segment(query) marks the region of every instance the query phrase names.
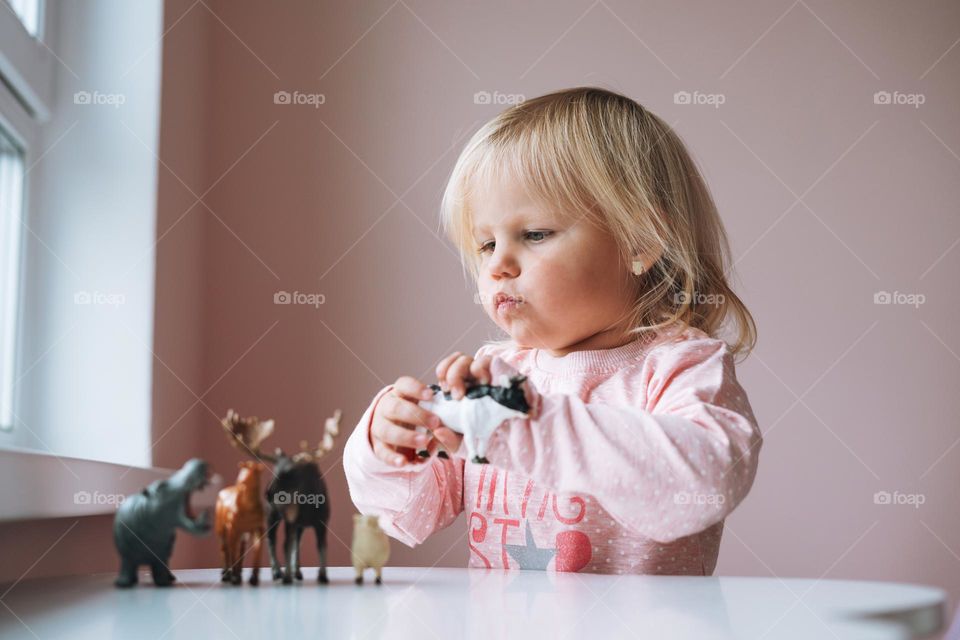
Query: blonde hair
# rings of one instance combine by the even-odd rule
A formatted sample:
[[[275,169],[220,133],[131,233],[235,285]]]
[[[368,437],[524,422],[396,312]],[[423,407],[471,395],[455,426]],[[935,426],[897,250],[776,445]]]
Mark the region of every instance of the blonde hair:
[[[445,232],[459,250],[465,272],[478,279],[480,258],[473,238],[471,195],[480,194],[491,178],[508,174],[515,176],[534,200],[567,217],[585,220],[610,232],[617,243],[625,270],[630,268],[634,256],[660,254],[660,258],[636,278],[637,285],[627,325],[629,333],[647,334],[686,324],[717,338],[728,320],[737,326],[729,350],[746,357],[756,344],[756,326],[748,309],[728,284],[726,270],[731,268],[729,242],[714,202],[698,168],[677,134],[661,119],[630,98],[600,88],[582,87],[555,92],[525,101],[506,109],[476,132],[459,156],[442,197],[441,222]]]

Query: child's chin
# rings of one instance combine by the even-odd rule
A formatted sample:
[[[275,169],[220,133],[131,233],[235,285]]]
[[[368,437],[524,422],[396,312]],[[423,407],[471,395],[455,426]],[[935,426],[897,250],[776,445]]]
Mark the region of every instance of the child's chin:
[[[517,347],[522,348],[544,348],[543,341],[537,338],[535,333],[526,329],[523,323],[516,322],[512,323],[503,321],[502,319],[492,318],[494,322],[502,331],[508,335]]]
[[[513,333],[505,330],[518,348],[530,349],[535,348],[540,349],[544,348],[542,341],[538,340],[531,336],[517,332]]]

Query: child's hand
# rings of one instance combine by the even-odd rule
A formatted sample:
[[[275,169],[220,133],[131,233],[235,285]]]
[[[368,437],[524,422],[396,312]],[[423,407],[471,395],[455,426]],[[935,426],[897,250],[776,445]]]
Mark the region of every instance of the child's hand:
[[[476,360],[459,352],[455,352],[441,361],[438,365],[436,371],[440,386],[445,391],[449,390],[454,400],[458,400],[464,397],[466,390],[467,382],[476,382],[482,384],[491,384],[492,377],[490,370],[492,357],[488,355]]]
[[[417,404],[419,400],[427,400],[433,398],[433,391],[426,385],[412,377],[402,376],[394,383],[394,387],[380,399],[374,411],[370,429],[371,443],[376,456],[387,463],[398,467],[409,461],[423,461],[415,453],[420,449],[436,450],[435,441],[429,435],[415,432],[415,426],[422,426],[432,431],[434,436],[451,452],[459,448],[460,440],[451,438],[450,434],[463,438],[443,425],[438,417]]]

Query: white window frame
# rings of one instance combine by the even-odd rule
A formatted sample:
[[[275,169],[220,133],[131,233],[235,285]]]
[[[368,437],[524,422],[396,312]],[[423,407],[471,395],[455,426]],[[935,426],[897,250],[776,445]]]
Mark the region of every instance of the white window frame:
[[[51,101],[53,95],[55,58],[50,50],[28,32],[6,0],[0,1],[0,41],[3,45],[0,49],[0,128],[23,152],[24,171],[21,201],[21,217],[26,218],[31,207],[29,170],[36,160],[38,133],[43,122],[49,118]],[[23,266],[25,262],[25,225],[20,225],[16,295],[16,317],[14,328],[13,380],[3,380],[3,384],[13,384],[12,390],[4,389],[2,393],[13,392],[12,402],[14,415],[17,410],[17,392],[15,380],[20,370],[19,340],[23,305]],[[0,415],[0,430],[7,432],[14,430],[15,420],[5,424],[4,416]],[[37,34],[47,33],[45,26],[41,23]],[[41,19],[45,13],[41,8]]]
[[[7,4],[14,8],[14,12],[19,14],[15,7],[22,5],[25,2],[35,2],[37,10],[35,29],[31,34],[34,37],[42,40],[45,35],[44,13],[46,8],[46,0],[6,0]],[[29,31],[29,27],[23,19],[23,16],[20,16],[25,28]]]
[[[16,381],[19,369],[19,329],[22,325],[23,259],[25,244],[25,227],[17,222],[15,226],[18,237],[14,241],[17,245],[14,254],[17,265],[14,269],[13,300],[13,313],[14,317],[12,327],[0,321],[0,347],[12,346],[12,353],[3,352],[0,366],[3,370],[0,381],[5,386],[0,391],[1,396],[11,395],[10,401],[15,415],[17,402]],[[17,100],[6,86],[0,83],[0,131],[20,150],[24,169],[20,189],[21,217],[28,210],[29,202],[26,173],[29,166],[35,128],[23,112]],[[13,430],[14,424],[13,415],[7,416],[5,411],[0,410],[0,430],[8,432]],[[10,310],[0,308],[0,313],[6,315]],[[12,336],[12,345],[3,344]],[[0,400],[0,409],[6,404]],[[8,301],[0,299],[0,304],[4,304]],[[12,256],[3,256],[4,261]],[[3,291],[5,298],[9,291]],[[6,287],[8,283],[4,283],[0,286]],[[13,336],[6,335],[9,330]]]
[[[41,123],[49,120],[55,87],[57,58],[53,52],[42,39],[44,35],[51,32],[50,26],[55,15],[55,5],[48,1],[42,2],[39,19],[38,37],[32,36],[5,0],[0,0],[5,5],[0,8],[0,42],[4,43],[0,51],[0,74],[23,103],[24,107],[35,120]]]
[[[7,485],[8,490],[0,492],[0,522],[31,519],[97,515],[115,512],[116,504],[109,501],[81,500],[63,487],[82,486],[92,495],[130,495],[154,480],[168,476],[172,471],[165,469],[133,466],[58,455],[19,447],[3,441],[10,431],[0,431],[0,484]],[[44,35],[53,33],[59,0],[41,0],[37,38],[31,35],[5,0],[0,0],[0,70],[0,125],[23,151],[25,168],[22,202],[24,220],[30,220],[32,185],[30,169],[42,156],[43,150],[37,148],[41,128],[51,117],[56,87],[57,65],[61,64],[53,50],[43,40]],[[26,263],[26,224],[21,229],[21,242],[18,296],[18,334],[22,334],[23,301],[25,293],[23,267]],[[17,490],[11,490],[10,479],[26,477],[35,480],[27,484],[16,482]],[[209,491],[196,502],[204,506],[212,506],[213,500]],[[20,392],[14,388],[13,407],[16,414]],[[20,340],[18,335],[15,359],[19,361]],[[16,361],[13,371],[20,372],[23,363]]]

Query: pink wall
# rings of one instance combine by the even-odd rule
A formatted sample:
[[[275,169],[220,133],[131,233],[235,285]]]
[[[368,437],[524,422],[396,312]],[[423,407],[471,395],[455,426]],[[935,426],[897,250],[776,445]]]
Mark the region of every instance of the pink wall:
[[[340,406],[350,430],[377,389],[403,374],[427,377],[437,359],[453,350],[471,351],[495,329],[473,302],[451,246],[436,237],[439,193],[465,136],[503,107],[473,103],[478,90],[532,96],[565,86],[601,85],[635,97],[674,125],[698,157],[718,202],[738,260],[736,285],[759,323],[760,346],[737,370],[767,436],[754,492],[728,522],[717,573],[911,581],[941,586],[960,597],[960,516],[954,498],[960,475],[959,343],[953,328],[958,312],[960,132],[957,120],[960,7],[954,3],[846,2],[740,2],[737,6],[671,2],[429,3],[267,3],[210,1],[218,20],[197,4],[164,40],[163,159],[199,194],[216,181],[206,198],[159,243],[157,349],[197,394],[212,391],[163,439],[157,461],[170,465],[198,452],[229,475],[238,459],[219,433],[216,418],[229,407],[278,420],[274,443],[288,447],[319,432],[324,417]],[[340,463],[343,437],[325,465],[333,509],[330,563],[347,565],[351,507]],[[395,542],[392,564],[466,565],[463,518],[414,551]],[[166,372],[157,369],[156,431],[161,434],[196,399]],[[172,223],[193,200],[180,183],[161,170],[161,229]],[[323,293],[322,307],[273,305],[276,290]],[[212,541],[185,548],[177,562],[212,567],[217,561]],[[875,305],[874,294],[881,290],[924,294],[923,306]],[[324,93],[322,106],[273,104],[275,91]],[[877,491],[924,495],[922,507],[874,504]],[[673,103],[678,90],[725,96],[721,107]],[[880,90],[925,96],[921,107],[873,103]],[[167,2],[171,25],[190,3]],[[306,563],[317,562],[308,537]]]

